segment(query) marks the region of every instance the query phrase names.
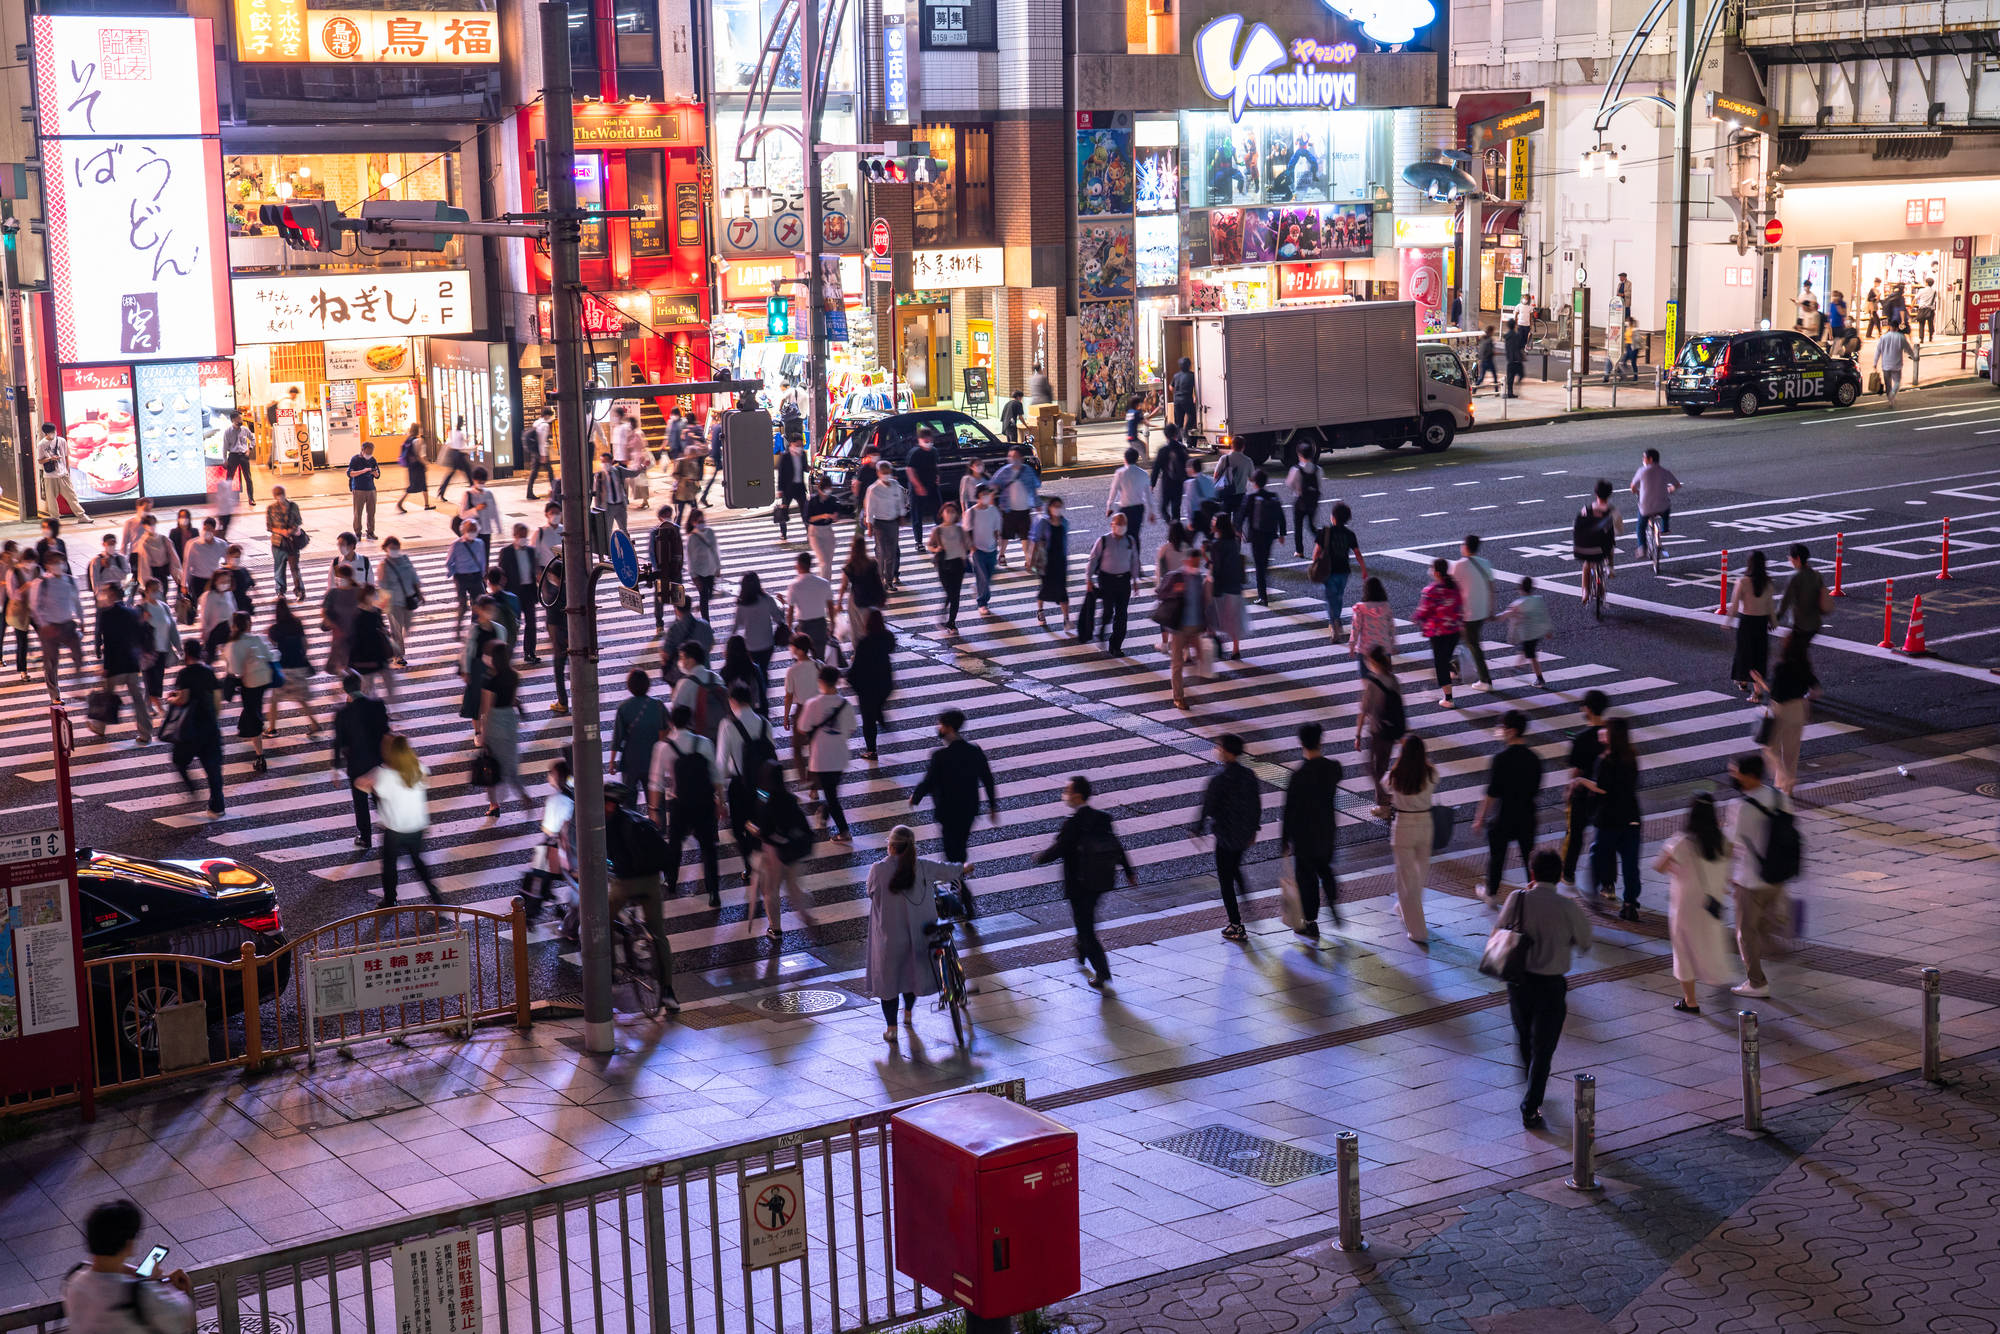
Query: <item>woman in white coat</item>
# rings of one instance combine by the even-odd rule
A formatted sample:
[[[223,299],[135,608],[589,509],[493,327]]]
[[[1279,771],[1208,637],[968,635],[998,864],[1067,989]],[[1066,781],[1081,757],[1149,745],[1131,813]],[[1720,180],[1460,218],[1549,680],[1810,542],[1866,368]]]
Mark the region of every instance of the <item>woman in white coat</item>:
[[[940,882],[960,884],[972,873],[973,866],[937,862],[915,856],[915,835],[908,826],[898,825],[888,834],[886,856],[869,870],[867,885],[870,902],[867,973],[864,991],[880,1000],[885,1020],[884,1040],[896,1039],[897,998],[901,996],[904,1025],[912,1025],[916,996],[934,994],[939,988],[930,960],[925,928],[936,920],[935,885]]]
[[[1668,913],[1673,975],[1680,984],[1683,998],[1672,1007],[1681,1013],[1700,1014],[1696,983],[1723,986],[1734,980],[1728,937],[1719,913],[1729,897],[1730,844],[1723,834],[1712,795],[1698,792],[1689,808],[1686,832],[1665,844],[1654,868],[1668,875],[1670,883]]]

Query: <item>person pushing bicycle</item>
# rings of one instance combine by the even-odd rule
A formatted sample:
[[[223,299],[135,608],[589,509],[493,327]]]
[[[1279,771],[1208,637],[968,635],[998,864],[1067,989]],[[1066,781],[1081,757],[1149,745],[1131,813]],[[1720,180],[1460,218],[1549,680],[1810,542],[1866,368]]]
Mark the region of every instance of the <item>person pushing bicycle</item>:
[[[1644,451],[1642,463],[1634,475],[1629,487],[1630,492],[1637,496],[1640,516],[1637,553],[1641,558],[1647,555],[1651,522],[1657,518],[1660,533],[1670,532],[1671,510],[1671,495],[1682,486],[1677,477],[1662,465],[1659,449],[1650,448]]]

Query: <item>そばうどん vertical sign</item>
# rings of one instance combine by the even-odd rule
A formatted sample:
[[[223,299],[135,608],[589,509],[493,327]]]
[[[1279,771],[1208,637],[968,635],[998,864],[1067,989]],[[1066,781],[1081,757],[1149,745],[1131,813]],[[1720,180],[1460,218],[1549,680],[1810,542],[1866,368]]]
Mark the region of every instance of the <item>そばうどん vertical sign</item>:
[[[175,17],[43,15],[33,18],[37,121],[47,194],[48,259],[54,302],[58,361],[69,363],[191,360],[233,353],[211,20]]]

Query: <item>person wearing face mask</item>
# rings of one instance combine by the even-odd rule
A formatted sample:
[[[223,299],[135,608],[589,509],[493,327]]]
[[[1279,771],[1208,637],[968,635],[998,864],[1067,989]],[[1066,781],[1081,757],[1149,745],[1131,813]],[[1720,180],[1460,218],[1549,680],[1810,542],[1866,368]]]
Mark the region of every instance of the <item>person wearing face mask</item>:
[[[1033,858],[1037,866],[1059,861],[1063,864],[1063,890],[1072,910],[1078,961],[1094,969],[1090,984],[1102,989],[1111,979],[1108,955],[1095,930],[1098,901],[1114,887],[1117,871],[1122,867],[1129,888],[1136,887],[1136,872],[1109,816],[1090,805],[1093,788],[1087,776],[1071,776],[1063,792],[1063,801],[1073,812],[1059,828],[1054,842]]]
[[[786,451],[777,459],[776,480],[777,501],[771,514],[779,530],[781,543],[789,542],[790,508],[797,503],[803,520],[809,494],[807,481],[808,463],[802,435],[788,432],[786,439]]]
[[[1541,788],[1542,762],[1525,740],[1529,719],[1521,710],[1508,710],[1501,719],[1499,733],[1503,746],[1490,760],[1488,782],[1472,826],[1475,835],[1487,828],[1489,853],[1485,888],[1477,892],[1490,903],[1498,904],[1508,846],[1518,846],[1524,877],[1531,877],[1531,865],[1536,828],[1535,803]]]
[[[935,731],[943,744],[930,755],[924,777],[911,794],[909,804],[913,810],[928,796],[933,800],[941,832],[945,860],[960,863],[967,861],[969,836],[978,814],[980,790],[985,789],[992,825],[999,826],[1000,814],[995,779],[984,750],[961,735],[966,719],[963,712],[954,708],[939,714]]]

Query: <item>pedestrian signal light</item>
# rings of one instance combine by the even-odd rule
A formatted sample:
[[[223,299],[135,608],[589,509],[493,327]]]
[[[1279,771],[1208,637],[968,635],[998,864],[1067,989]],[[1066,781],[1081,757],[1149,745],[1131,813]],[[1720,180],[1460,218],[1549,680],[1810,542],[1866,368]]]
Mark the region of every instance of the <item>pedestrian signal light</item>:
[[[774,338],[790,337],[790,325],[789,298],[782,296],[767,297],[766,305],[767,325],[767,337]]]

